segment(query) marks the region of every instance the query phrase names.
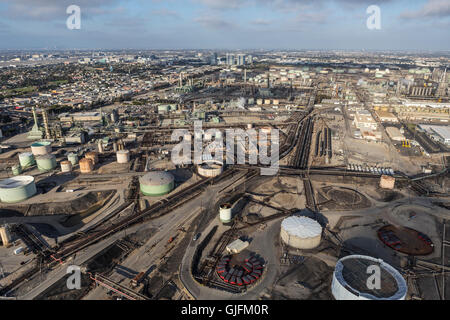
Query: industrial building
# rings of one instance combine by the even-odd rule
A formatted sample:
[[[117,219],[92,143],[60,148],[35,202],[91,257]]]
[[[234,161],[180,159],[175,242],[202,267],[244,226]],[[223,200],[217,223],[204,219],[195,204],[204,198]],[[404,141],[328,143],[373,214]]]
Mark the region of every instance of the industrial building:
[[[405,137],[397,127],[386,127],[386,131],[389,137],[394,141],[398,142],[405,141],[406,138]]]
[[[353,123],[354,124],[356,128],[360,129],[361,131],[366,130],[376,130],[378,126],[376,122],[373,118],[369,111],[365,110],[357,110],[355,116]]]

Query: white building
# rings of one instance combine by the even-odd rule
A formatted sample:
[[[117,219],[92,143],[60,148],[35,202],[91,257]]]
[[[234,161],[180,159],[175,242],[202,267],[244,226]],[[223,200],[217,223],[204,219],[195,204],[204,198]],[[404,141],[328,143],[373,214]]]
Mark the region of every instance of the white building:
[[[357,110],[355,114],[355,119],[354,117],[353,124],[354,124],[356,128],[360,129],[361,131],[366,130],[376,130],[377,128],[377,124],[375,120],[373,118],[369,111],[365,110]]]

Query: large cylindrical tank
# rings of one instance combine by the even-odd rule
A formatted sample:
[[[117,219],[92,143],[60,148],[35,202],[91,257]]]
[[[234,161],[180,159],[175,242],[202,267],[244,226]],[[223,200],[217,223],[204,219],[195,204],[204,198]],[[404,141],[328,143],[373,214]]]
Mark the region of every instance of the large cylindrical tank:
[[[204,177],[215,177],[219,175],[223,172],[223,164],[212,161],[206,161],[208,162],[204,162],[198,166],[197,171],[198,169],[198,174]]]
[[[51,145],[51,143],[47,141],[42,141],[40,142],[36,142],[31,145],[31,149],[32,153],[34,156],[50,154],[52,150]]]
[[[368,256],[358,255],[350,255],[338,260],[333,274],[332,287],[332,294],[336,300],[404,300],[407,293],[407,285],[405,280],[401,274],[394,268],[380,259]]]
[[[12,238],[11,235],[8,225],[2,225],[4,226],[0,226],[0,238],[2,242],[4,247],[8,246],[11,241]]]
[[[99,153],[103,153],[103,144],[101,140],[100,141],[99,139],[97,148]]]
[[[78,155],[74,153],[69,153],[68,155],[68,159],[72,164],[72,166],[75,166],[78,162]]]
[[[85,158],[92,160],[94,167],[98,162],[98,154],[95,152],[87,152],[85,156]]]
[[[94,167],[92,159],[84,158],[79,161],[80,171],[82,173],[90,173],[92,172]]]
[[[174,186],[174,179],[173,175],[167,172],[163,171],[153,171],[148,173],[140,178],[140,189],[143,194],[147,196],[159,196],[164,195],[168,193],[173,190]]]
[[[227,203],[223,203],[219,208],[219,217],[220,221],[224,223],[228,223],[231,222],[232,218],[232,208],[231,204]]]
[[[25,169],[30,167],[35,164],[35,160],[33,154],[30,152],[26,152],[24,153],[20,153],[19,156],[19,162],[22,168]]]
[[[11,178],[0,181],[0,201],[7,203],[13,203],[22,201],[27,199],[34,195],[37,191],[34,178],[31,176],[17,176]]]
[[[281,233],[280,231],[281,238],[285,244],[291,247],[299,249],[311,249],[316,247],[320,244],[322,231],[322,228],[318,222],[310,218],[302,216],[292,216],[283,220],[281,226]]]
[[[12,174],[15,176],[17,176],[21,174],[22,172],[22,166],[21,168],[20,164],[16,165],[13,165],[11,169],[12,170]]]
[[[61,161],[60,166],[61,164],[61,171],[64,172],[71,172],[72,170],[72,163],[69,161]]]
[[[45,155],[41,155],[36,158],[36,160],[37,166],[39,171],[44,172],[50,171],[56,168],[57,164],[55,155],[51,154],[47,154]]]
[[[128,150],[120,150],[116,152],[117,162],[122,164],[124,163],[128,163],[130,160],[130,154]]]

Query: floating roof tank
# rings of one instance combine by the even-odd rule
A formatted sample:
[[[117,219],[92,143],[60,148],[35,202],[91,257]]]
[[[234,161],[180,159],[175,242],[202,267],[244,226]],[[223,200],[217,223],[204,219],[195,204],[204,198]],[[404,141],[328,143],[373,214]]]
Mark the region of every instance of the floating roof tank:
[[[51,142],[45,141],[39,141],[41,142],[36,142],[31,145],[31,150],[34,156],[50,154],[52,150],[51,146]]]
[[[34,178],[31,176],[17,176],[11,178],[0,181],[0,201],[7,203],[13,203],[22,201],[27,199],[33,196],[37,191]]]
[[[404,300],[407,293],[407,286],[406,282],[400,273],[394,268],[380,259],[362,255],[349,255],[339,260],[336,265],[333,275],[332,286],[332,294],[336,300]],[[380,281],[378,286],[369,279],[369,277],[377,276],[375,271],[378,267],[380,271]],[[368,283],[376,286],[370,290]]]

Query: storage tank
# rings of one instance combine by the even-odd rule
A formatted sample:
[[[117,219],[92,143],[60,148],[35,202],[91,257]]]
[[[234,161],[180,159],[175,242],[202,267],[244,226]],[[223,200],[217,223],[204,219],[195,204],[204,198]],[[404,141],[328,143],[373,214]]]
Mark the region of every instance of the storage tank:
[[[22,201],[27,199],[34,195],[37,192],[34,178],[31,176],[17,176],[0,181],[0,201],[7,203],[13,203]]]
[[[93,171],[94,167],[92,159],[84,158],[79,161],[80,168],[80,172],[83,173],[90,173]]]
[[[19,156],[19,162],[22,168],[25,169],[30,167],[34,165],[35,164],[35,160],[33,154],[30,152],[26,152],[24,153],[20,153]]]
[[[128,150],[120,150],[116,152],[117,162],[122,164],[127,163],[130,161],[130,154]]]
[[[17,176],[21,174],[22,173],[22,169],[20,165],[20,164],[16,165],[13,165],[11,169],[12,170],[12,174],[15,176]]]
[[[362,255],[350,255],[340,259],[337,263],[333,274],[332,287],[332,294],[336,300],[404,300],[407,293],[407,286],[406,282],[400,273],[394,268],[380,259]],[[375,278],[377,275],[379,269],[379,283]]]
[[[37,166],[39,171],[44,172],[50,171],[56,168],[57,164],[55,155],[51,154],[47,154],[45,155],[41,155],[36,158],[36,160]]]
[[[94,167],[98,162],[98,154],[95,152],[88,152],[85,154],[85,158],[92,160]]]
[[[153,171],[148,173],[140,178],[140,189],[143,194],[147,196],[159,196],[164,195],[168,193],[173,190],[174,186],[174,179],[173,175],[167,172],[163,171]]]
[[[31,145],[31,149],[32,153],[34,156],[50,154],[52,150],[51,145],[51,143],[47,141],[42,141],[40,142],[36,142]]]
[[[204,162],[197,167],[198,174],[204,177],[215,177],[219,175],[223,172],[223,164],[218,162],[212,161],[206,161],[208,162]]]
[[[69,153],[68,155],[68,159],[72,164],[72,166],[75,166],[78,162],[78,155],[74,153]]]
[[[281,238],[285,244],[291,247],[299,249],[311,249],[317,247],[320,243],[321,239],[322,229],[321,225],[316,221],[310,218],[302,216],[292,216],[283,220],[281,226]]]
[[[3,246],[8,246],[11,241],[11,234],[9,230],[9,225],[2,225],[4,226],[0,226],[0,239],[2,242]]]
[[[61,171],[64,172],[71,172],[72,170],[72,164],[71,162],[66,160],[67,161],[61,161],[60,166],[61,164]]]
[[[231,222],[232,218],[232,208],[231,204],[227,203],[223,203],[219,208],[219,218],[222,223],[227,223]]]

